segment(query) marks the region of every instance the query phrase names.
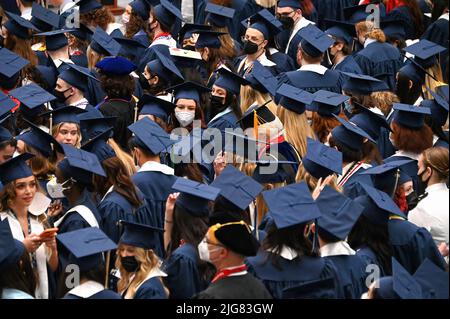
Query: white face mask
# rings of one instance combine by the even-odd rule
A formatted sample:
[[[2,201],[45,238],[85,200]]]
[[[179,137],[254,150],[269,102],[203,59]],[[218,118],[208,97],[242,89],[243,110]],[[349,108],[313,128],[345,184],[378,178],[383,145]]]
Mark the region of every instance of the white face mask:
[[[198,250],[200,259],[203,261],[207,262],[212,263],[211,257],[210,254],[212,252],[219,250],[220,248],[215,249],[210,252],[208,248],[208,243],[204,240],[202,240],[198,246]]]
[[[66,196],[62,192],[71,188],[69,187],[64,188],[64,184],[65,184],[70,180],[68,180],[61,184],[56,182],[56,177],[54,177],[46,184],[46,188],[49,196],[53,199],[60,199],[65,197]]]
[[[129,23],[130,19],[130,15],[129,15],[125,13],[124,12],[121,18],[122,20],[123,25],[124,24],[125,24]]]
[[[175,111],[175,116],[179,122],[182,127],[185,127],[192,123],[195,117],[195,112],[189,111]]]

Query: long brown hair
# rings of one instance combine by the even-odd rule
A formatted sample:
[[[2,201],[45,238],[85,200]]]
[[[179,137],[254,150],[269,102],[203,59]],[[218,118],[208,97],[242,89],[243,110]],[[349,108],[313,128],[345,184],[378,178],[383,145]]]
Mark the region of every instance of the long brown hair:
[[[419,6],[419,4],[417,0],[402,0],[405,5],[409,10],[412,18],[414,22],[414,27],[416,31],[415,35],[415,38],[420,38],[422,35],[424,31],[423,16],[423,14]]]
[[[340,125],[340,123],[336,118],[332,117],[330,117],[322,116],[315,112],[313,112],[312,117],[312,126],[311,124],[312,129],[317,136],[320,142],[325,143],[329,134],[335,127]],[[341,112],[339,115],[341,118],[346,119],[346,116]]]
[[[13,202],[16,198],[16,186],[15,181],[12,181],[6,184],[5,184],[3,189],[0,193],[0,211],[5,211],[9,210],[12,205]],[[38,182],[36,177],[35,176],[36,188],[36,192],[40,191],[39,183]]]
[[[133,10],[132,11],[130,15],[130,19],[129,23],[126,24],[125,37],[129,39],[133,38],[134,35],[141,30],[142,30],[148,35],[146,36],[150,36],[148,30],[148,22],[146,21],[139,15]]]
[[[218,49],[219,53],[219,56],[224,57],[222,58],[227,59],[231,60],[237,57],[238,53],[239,52],[236,52],[235,40],[230,36],[229,31],[227,26],[223,27],[212,26],[212,31],[221,32],[227,33],[225,34],[220,36],[219,39],[221,43],[221,47]]]
[[[38,279],[35,272],[32,267],[30,258],[28,252],[25,250],[22,256],[18,263],[12,265],[7,268],[2,270],[0,274],[0,295],[2,295],[4,289],[10,288],[11,289],[16,289],[26,293],[34,297],[36,288],[38,283]]]
[[[420,129],[411,129],[400,125],[394,121],[393,121],[391,125],[392,131],[392,137],[395,147],[399,150],[410,152],[414,153],[419,154],[428,148],[433,147],[433,133],[431,129],[427,125],[423,125]]]
[[[24,143],[24,152],[33,154],[35,156],[29,160],[29,165],[32,170],[34,176],[41,179],[47,179],[49,174],[54,174],[55,168],[56,158],[56,154],[51,154],[49,158],[45,157],[44,155],[34,148]]]
[[[19,38],[11,32],[7,31],[8,32],[4,42],[4,47],[30,62],[30,65],[27,67],[38,65],[38,59],[36,55],[31,48],[31,39],[23,39]]]

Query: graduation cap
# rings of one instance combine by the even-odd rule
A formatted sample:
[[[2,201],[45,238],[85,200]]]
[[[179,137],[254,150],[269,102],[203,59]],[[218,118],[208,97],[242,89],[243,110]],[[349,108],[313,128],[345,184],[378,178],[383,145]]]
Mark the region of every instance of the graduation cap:
[[[65,47],[66,46],[68,46],[68,40],[65,34],[65,33],[69,32],[66,30],[53,30],[55,31],[51,31],[40,33],[38,33],[37,36],[43,36],[45,37],[46,49],[48,51],[55,51]]]
[[[21,112],[24,117],[29,119],[33,117],[37,116],[45,110],[45,106],[44,104],[55,100],[56,98],[38,85],[34,83],[29,84],[12,90],[9,94],[21,102],[20,107]]]
[[[102,113],[97,109],[93,109],[88,112],[84,112],[77,115],[78,120],[80,123],[80,127],[82,132],[83,140],[91,140],[99,134],[103,133],[107,131],[110,132],[107,138],[113,137],[113,128],[117,117],[104,117]]]
[[[329,48],[334,44],[334,40],[331,39],[330,36],[325,33],[313,24],[309,24],[309,25],[301,29],[298,33],[302,38],[300,45],[301,49],[307,54],[312,57],[319,57]]]
[[[111,129],[97,135],[97,136],[84,143],[81,148],[86,151],[92,153],[96,155],[100,163],[106,160],[117,156],[114,150],[107,142],[108,139],[111,133],[112,129]]]
[[[56,239],[71,253],[68,261],[69,263],[78,265],[80,271],[85,272],[95,269],[104,262],[102,253],[112,250],[116,250],[117,246],[103,231],[96,227],[89,227],[56,235]]]
[[[24,39],[30,39],[32,36],[30,32],[30,30],[37,31],[35,32],[40,32],[31,22],[13,13],[5,11],[5,13],[9,19],[3,26],[12,34],[13,34],[19,38]]]
[[[384,192],[377,189],[368,185],[362,183],[358,183],[361,188],[365,193],[367,195],[361,195],[353,200],[358,203],[364,207],[362,214],[366,217],[373,223],[379,225],[383,225],[387,223],[389,219],[390,215],[395,215],[400,217],[406,220],[406,217],[389,195]]]
[[[0,90],[0,105],[2,106],[0,109],[0,119],[2,120],[4,116],[10,112],[16,105],[16,104],[9,96],[5,94]]]
[[[282,23],[271,13],[266,9],[264,9],[246,19],[241,22],[246,27],[250,28],[255,29],[261,32],[266,40],[281,32],[283,29]]]
[[[178,19],[182,21],[183,21],[183,17],[180,10],[167,0],[161,0],[159,4],[153,7],[153,12],[158,21],[167,27],[170,27],[175,24],[177,18]]]
[[[383,277],[378,281],[379,286],[377,290],[377,295],[382,299],[422,299],[422,290],[420,285],[408,271],[392,256],[392,276]]]
[[[431,299],[449,299],[449,273],[443,270],[435,264],[429,259],[425,257],[425,259],[413,275],[414,278],[421,286],[424,298]]]
[[[341,113],[341,104],[350,99],[351,97],[337,93],[324,90],[319,90],[314,93],[313,96],[314,101],[311,105],[307,106],[307,109],[317,112],[319,115],[327,117],[332,117],[333,114],[338,115]]]
[[[232,132],[225,130],[225,140],[224,151],[229,152],[250,161],[257,161],[259,154],[259,147],[258,145],[265,142],[254,139],[244,135]]]
[[[422,83],[422,85],[425,81],[425,75],[427,72],[419,64],[415,62],[411,59],[409,63],[405,63],[398,71],[399,73],[404,75],[408,78],[415,83]]]
[[[76,3],[76,4],[79,8],[79,11],[81,14],[90,12],[102,8],[103,6],[101,3],[96,0],[81,0]]]
[[[220,189],[220,195],[242,210],[244,210],[255,200],[259,193],[263,190],[263,186],[250,177],[244,174],[231,165],[228,165],[222,172],[210,185],[219,189]]]
[[[348,45],[352,45],[353,41],[356,36],[355,28],[353,23],[342,21],[333,20],[325,19],[324,21],[327,29],[324,31],[327,35],[331,36],[337,40],[342,41]]]
[[[209,215],[208,202],[216,199],[220,192],[220,189],[201,183],[197,182],[184,178],[179,177],[172,186],[172,190],[176,191],[181,193],[176,200],[176,204],[183,208],[186,212],[193,216],[198,217],[204,217]]]
[[[345,20],[355,24],[359,22],[367,20],[368,16],[374,13],[373,10],[366,12],[367,8],[369,5],[378,4],[381,2],[380,1],[376,1],[371,3],[366,4],[353,6],[344,8],[343,12],[344,14]],[[379,5],[379,10],[381,14],[381,9]],[[383,17],[380,15],[379,20]]]
[[[222,224],[217,224],[210,227],[208,233],[211,242],[216,243],[221,243],[227,248],[236,253],[243,256],[255,256],[257,253],[260,245],[256,239],[252,234],[250,227],[242,220],[241,221],[233,222]]]
[[[148,151],[152,154],[159,154],[176,142],[170,138],[170,135],[165,132],[158,124],[151,120],[147,117],[146,117],[127,127],[131,132],[135,134],[136,143],[143,149]]]
[[[13,136],[9,130],[2,126],[2,124],[6,121],[11,118],[11,115],[9,115],[4,118],[0,119],[0,144],[6,141],[9,141],[13,139]]]
[[[281,8],[286,7],[290,7],[294,9],[301,9],[301,6],[300,1],[296,0],[279,0],[277,4],[277,7]]]
[[[23,58],[11,51],[5,48],[0,48],[0,66],[1,64],[0,73],[0,86],[3,86],[3,81],[12,78],[16,75],[18,75],[21,70],[31,62]]]
[[[91,74],[91,71],[87,68],[82,67],[74,64],[70,64],[64,63],[64,67],[68,67],[60,73],[58,77],[66,82],[71,85],[85,92],[87,89],[88,78],[98,81],[98,80],[95,76]]]
[[[180,99],[190,99],[195,101],[199,104],[200,102],[200,98],[201,94],[212,91],[210,89],[202,85],[192,82],[188,81],[181,84],[172,87],[167,90],[170,91],[174,91],[175,101],[176,101]]]
[[[92,38],[92,42],[90,44],[91,49],[97,52],[106,56],[110,55],[115,56],[119,55],[121,48],[120,44],[113,38],[101,28],[97,26]]]
[[[146,67],[148,68],[151,73],[154,73],[169,83],[175,80],[180,81],[184,80],[183,76],[171,58],[167,56],[157,49],[154,50],[156,58],[147,63]]]
[[[381,28],[387,37],[392,39],[405,40],[407,39],[407,35],[405,26],[403,22],[398,20],[388,19],[390,20],[386,19],[381,21]]]
[[[442,97],[428,88],[427,89],[433,97],[433,100],[422,100],[420,107],[426,107],[430,108],[431,113],[431,117],[434,123],[438,124],[440,126],[444,126],[448,118],[449,110],[449,103]]]
[[[152,249],[156,249],[159,244],[159,234],[164,232],[164,229],[159,228],[137,223],[122,220],[118,222],[123,226],[124,230],[120,238],[119,243],[141,248],[147,250]]]
[[[194,34],[201,30],[210,30],[213,28],[212,27],[208,25],[198,24],[185,23],[178,33],[178,42],[181,46],[184,40],[189,38]]]
[[[307,282],[299,285],[283,289],[282,294],[282,299],[337,299],[335,279],[334,277],[330,277]]]
[[[0,165],[0,182],[4,185],[15,180],[28,177],[33,176],[33,173],[31,169],[25,162],[35,156],[28,153],[23,153],[19,155],[8,160]]]
[[[292,161],[280,160],[276,158],[271,160],[269,159],[262,159],[255,161],[256,165],[252,175],[252,178],[259,183],[263,184],[276,183],[282,183],[286,182],[288,184],[295,182],[296,169],[295,168],[299,163]],[[272,171],[275,165],[275,172],[268,173],[270,167],[270,171]],[[277,157],[282,157],[280,153]]]
[[[176,65],[180,68],[195,68],[202,60],[200,52],[189,50],[182,49],[178,48],[169,48],[169,52]]]
[[[242,118],[237,121],[241,126],[244,131],[249,128],[253,128],[257,129],[259,125],[260,125],[274,121],[276,118],[275,116],[266,105],[269,102],[266,102],[263,106],[255,105],[251,106],[243,115]]]
[[[283,84],[276,92],[277,97],[275,99],[279,101],[278,104],[283,107],[298,114],[302,114],[305,112],[306,106],[312,103],[314,96],[310,93],[301,89],[295,87],[288,84]]]
[[[52,11],[47,9],[33,1],[31,14],[32,18],[30,21],[36,28],[42,31],[50,31],[54,28],[58,28],[60,21],[60,16]]]
[[[25,247],[22,242],[14,239],[9,223],[8,218],[6,218],[0,221],[0,271],[5,271],[10,267],[17,264],[22,257],[25,251]]]
[[[369,95],[374,92],[383,91],[387,91],[390,89],[385,82],[371,76],[361,74],[357,74],[345,72],[341,72],[349,78],[344,82],[343,87],[343,91],[365,95]]]
[[[340,175],[342,172],[342,153],[333,148],[327,146],[321,143],[307,137],[307,151],[305,155],[302,160],[302,164],[306,171],[316,179],[323,178],[336,173]]]
[[[268,207],[268,212],[274,220],[276,227],[280,229],[309,222],[320,217],[321,215],[319,208],[314,200],[308,187],[305,182],[301,182],[270,190],[262,193],[264,199]]]
[[[424,107],[420,107],[412,105],[399,103],[394,103],[393,109],[397,111],[394,116],[393,121],[405,127],[412,129],[419,129],[424,126],[425,115],[430,115],[432,111],[428,108]]]
[[[327,185],[321,192],[316,202],[322,214],[318,224],[319,232],[319,236],[323,231],[343,241],[345,240],[364,209],[364,207]]]
[[[435,64],[435,57],[441,53],[447,50],[446,48],[428,40],[423,39],[403,49],[403,51],[414,55],[414,61],[415,61],[424,68],[427,69]]]
[[[138,106],[140,110],[139,115],[152,115],[157,117],[161,119],[165,122],[167,122],[168,117],[172,114],[176,106],[176,105],[170,102],[160,98],[156,96],[145,94],[139,99]]]
[[[41,112],[41,116],[50,115],[52,115],[52,120],[53,126],[57,125],[61,123],[74,123],[80,125],[80,121],[76,115],[87,111],[84,110],[73,106],[65,106],[60,108],[59,108],[49,111],[42,113]]]
[[[44,157],[48,158],[52,153],[53,149],[59,152],[59,153],[63,153],[63,150],[61,146],[53,137],[53,136],[45,132],[37,126],[28,121],[27,122],[30,128],[26,131],[21,133],[20,135],[16,136],[16,139],[23,141],[27,145],[32,147],[41,153]]]
[[[332,136],[348,147],[353,150],[357,150],[361,149],[361,148],[364,143],[364,139],[368,139],[372,143],[376,144],[375,140],[366,132],[355,124],[351,122],[345,120],[339,117],[340,116],[333,115],[342,125],[335,127],[331,132]]]
[[[442,85],[435,87],[436,93],[441,97],[448,103],[449,103],[449,85],[447,84],[443,84],[445,85]]]
[[[86,41],[91,42],[94,32],[85,25],[81,23],[80,22],[79,28],[72,29],[67,32],[71,34],[75,37],[83,41]]]
[[[144,0],[134,0],[127,4],[132,8],[132,9],[134,13],[135,13],[138,15],[145,21],[149,20],[149,15],[150,7],[148,3]]]
[[[99,61],[95,66],[100,69],[102,74],[103,73],[117,75],[128,75],[137,69],[137,66],[126,58],[119,56],[108,56]]]
[[[220,32],[209,30],[197,30],[196,33],[200,35],[199,36],[196,42],[195,47],[197,49],[206,48],[204,47],[215,48],[220,48],[221,46],[221,42],[219,38],[221,36],[226,34],[228,34],[224,32]]]
[[[218,77],[215,82],[214,85],[221,88],[225,89],[228,92],[234,95],[239,96],[240,92],[240,86],[243,85],[248,85],[249,82],[242,77],[223,67],[222,67],[218,69]]]
[[[384,128],[390,131],[390,126],[385,117],[381,114],[376,113],[370,109],[363,106],[357,103],[354,103],[358,108],[361,112],[351,117],[351,121],[371,136],[373,140],[377,141],[380,135],[381,128]]]
[[[113,39],[117,41],[120,44],[121,48],[120,55],[124,56],[130,59],[133,63],[137,64],[140,62],[140,58],[143,53],[147,47],[147,46],[142,43],[138,41],[133,39],[129,39],[122,36],[113,36]]]
[[[205,22],[209,22],[209,23],[221,28],[229,26],[233,18],[235,13],[235,9],[222,6],[209,2],[208,2],[205,9],[206,14]]]
[[[58,166],[66,177],[71,177],[77,181],[87,185],[91,184],[93,174],[99,175],[105,177],[107,176],[99,160],[95,154],[79,149],[67,144],[62,145],[64,151],[65,157],[61,162],[59,162]]]
[[[244,78],[248,81],[250,86],[254,89],[264,94],[266,93],[270,93],[270,95],[275,96],[276,94],[277,80],[269,70],[265,67],[258,61],[254,61],[252,65],[251,72],[246,74]]]
[[[408,175],[401,171],[402,167],[412,163],[417,162],[414,160],[399,160],[395,161],[389,162],[369,168],[362,172],[361,175],[371,175],[374,187],[389,194],[391,194],[396,190],[397,186],[403,184],[412,179]]]

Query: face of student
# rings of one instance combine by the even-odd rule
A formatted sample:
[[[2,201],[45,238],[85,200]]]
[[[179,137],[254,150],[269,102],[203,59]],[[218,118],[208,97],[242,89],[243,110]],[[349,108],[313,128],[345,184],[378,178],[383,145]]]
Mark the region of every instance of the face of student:
[[[120,257],[124,258],[125,257],[132,257],[136,256],[136,247],[124,244],[121,244],[120,248],[119,249],[119,253]]]
[[[79,133],[78,127],[76,124],[72,123],[64,123],[60,128],[58,132],[54,138],[60,143],[67,144],[74,146],[76,146],[79,139],[80,138]]]
[[[8,145],[5,146],[0,148],[0,164],[1,164],[12,158],[16,148],[8,144]]]
[[[196,106],[196,102],[194,100],[186,99],[179,99],[178,101],[177,99],[175,111],[178,112],[182,111],[187,112],[193,112],[195,113]]]
[[[30,206],[33,199],[37,190],[37,184],[36,180],[34,176],[18,179],[14,182],[15,190],[15,194],[16,196],[14,200],[16,206]]]

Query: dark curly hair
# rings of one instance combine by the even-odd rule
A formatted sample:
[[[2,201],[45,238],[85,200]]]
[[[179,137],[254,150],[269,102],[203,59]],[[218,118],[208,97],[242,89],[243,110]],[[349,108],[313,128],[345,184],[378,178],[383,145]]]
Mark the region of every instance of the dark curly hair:
[[[149,35],[148,28],[148,22],[141,17],[136,12],[132,11],[130,17],[130,21],[126,25],[125,37],[131,39],[135,34],[141,30],[145,30],[143,31],[148,35]]]
[[[81,23],[86,25],[90,25],[95,24],[93,25],[98,26],[101,28],[106,31],[108,24],[114,22],[114,17],[107,7],[102,7],[102,8],[85,13],[80,14],[80,21]]]
[[[130,98],[133,94],[135,87],[135,83],[133,77],[130,75],[115,75],[107,73],[100,72],[100,83],[102,88],[105,92],[109,98]]]

